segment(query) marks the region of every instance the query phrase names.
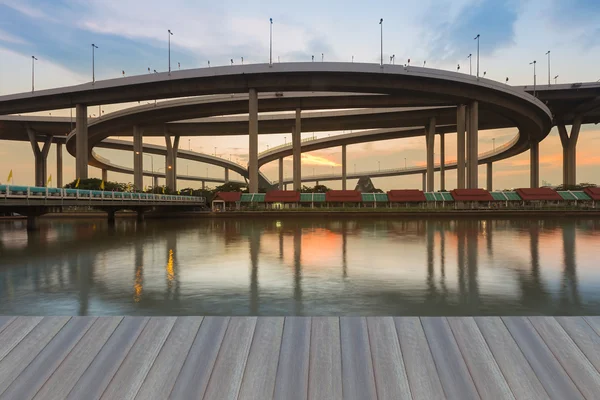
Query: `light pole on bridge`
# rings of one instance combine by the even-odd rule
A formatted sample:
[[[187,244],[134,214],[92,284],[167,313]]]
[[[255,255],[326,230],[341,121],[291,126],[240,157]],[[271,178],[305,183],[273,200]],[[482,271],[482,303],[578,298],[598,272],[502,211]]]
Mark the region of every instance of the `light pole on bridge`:
[[[380,26],[380,32],[381,32],[380,36],[380,40],[381,52],[380,51],[381,56],[380,65],[383,66],[383,18],[381,18],[379,22]]]
[[[169,76],[171,73],[171,66],[170,49],[170,39],[173,34],[171,30],[169,28],[168,30],[168,70]]]
[[[548,57],[548,83],[549,87],[551,85],[551,81],[550,77],[551,75],[550,70],[551,72],[550,65],[550,50],[548,50],[546,54]]]
[[[476,40],[477,40],[477,78],[479,78],[479,58],[480,40],[480,34],[476,34],[478,35],[473,39]]]
[[[34,66],[35,64],[33,63],[37,60],[39,60],[34,56],[32,54],[31,58],[32,56],[32,94],[34,91],[34,79],[35,75],[34,74],[35,70]]]
[[[95,81],[95,49],[98,49],[98,46],[93,43],[91,44],[92,48],[92,82],[94,85]]]

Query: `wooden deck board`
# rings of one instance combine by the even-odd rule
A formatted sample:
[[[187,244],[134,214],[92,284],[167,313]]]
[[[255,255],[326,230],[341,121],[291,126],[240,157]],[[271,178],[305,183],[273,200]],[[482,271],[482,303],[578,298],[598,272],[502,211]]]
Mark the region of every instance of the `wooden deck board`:
[[[283,334],[275,384],[274,399],[290,400],[295,399],[306,399],[308,391],[309,359],[310,349],[311,319],[300,317],[286,317],[284,323]]]
[[[313,317],[311,326],[309,378],[308,388],[309,388],[308,398],[313,399],[325,399],[338,400],[343,398],[342,385],[342,371],[341,348],[339,317]]]
[[[398,338],[394,322],[391,317],[367,317],[367,321],[368,333],[373,363],[374,374],[378,399],[382,400],[387,399],[412,399],[410,389]]]
[[[344,398],[361,400],[364,399],[376,399],[377,395],[373,369],[372,357],[370,348],[367,324],[365,317],[340,317],[340,329],[342,353],[342,377]]]
[[[588,399],[593,398],[600,395],[600,374],[590,362],[568,334],[553,317],[549,317],[541,318],[529,318],[531,323],[550,349],[559,362],[583,395]]]
[[[258,319],[243,377],[238,399],[242,400],[259,398],[264,399],[271,398],[274,392],[276,376],[282,340],[284,321],[284,317],[266,317]]]
[[[503,320],[508,329],[550,397],[554,399],[583,399],[582,395],[542,339],[526,317],[503,317]]]
[[[437,317],[423,317],[421,320],[430,349],[437,368],[438,373],[447,397],[450,399],[478,399],[480,398],[470,373],[446,319]]]
[[[0,399],[135,399],[336,399],[522,399],[571,399],[596,398],[600,390],[600,317],[366,317],[99,317],[0,317]]]
[[[160,400],[168,398],[191,347],[198,331],[202,321],[202,317],[179,317],[175,323],[170,333],[146,377],[135,399],[146,400]]]

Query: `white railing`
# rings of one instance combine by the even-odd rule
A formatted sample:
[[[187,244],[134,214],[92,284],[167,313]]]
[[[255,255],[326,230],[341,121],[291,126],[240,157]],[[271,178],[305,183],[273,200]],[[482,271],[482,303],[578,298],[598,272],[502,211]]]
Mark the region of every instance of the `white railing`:
[[[70,189],[58,188],[36,187],[8,185],[0,185],[0,199],[36,199],[59,200],[97,200],[111,202],[111,201],[144,202],[196,203],[205,203],[205,197],[200,197],[147,193],[125,192],[119,192],[95,190]]]

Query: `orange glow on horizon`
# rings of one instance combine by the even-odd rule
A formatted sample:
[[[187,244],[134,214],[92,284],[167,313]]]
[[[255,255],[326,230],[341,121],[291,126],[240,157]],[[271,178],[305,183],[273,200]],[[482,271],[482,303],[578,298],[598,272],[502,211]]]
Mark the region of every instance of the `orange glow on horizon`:
[[[340,166],[342,165],[337,163],[336,162],[323,157],[311,155],[309,154],[302,154],[302,162],[303,164],[312,165],[335,166],[333,167]]]

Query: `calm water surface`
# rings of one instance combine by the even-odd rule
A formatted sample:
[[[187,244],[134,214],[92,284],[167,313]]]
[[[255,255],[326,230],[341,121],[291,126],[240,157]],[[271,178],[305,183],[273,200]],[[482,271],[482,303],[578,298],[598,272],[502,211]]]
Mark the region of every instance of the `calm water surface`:
[[[23,221],[0,221],[0,314],[37,315],[448,315],[551,315],[600,314],[600,220],[549,219],[545,220],[431,220],[376,218],[344,219],[307,218],[250,220],[206,219],[134,222],[120,221],[110,229],[104,221],[61,220],[45,221],[38,233],[28,234]]]

